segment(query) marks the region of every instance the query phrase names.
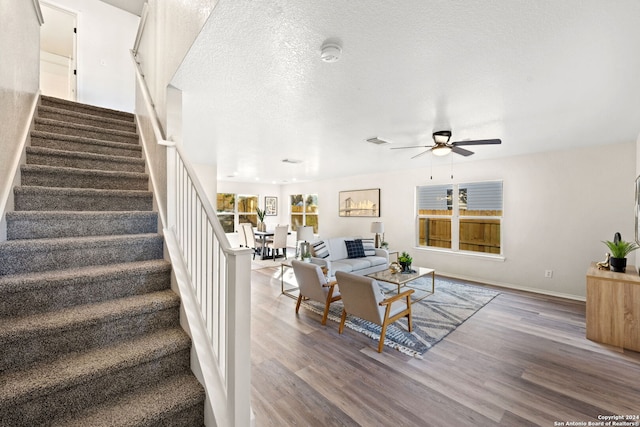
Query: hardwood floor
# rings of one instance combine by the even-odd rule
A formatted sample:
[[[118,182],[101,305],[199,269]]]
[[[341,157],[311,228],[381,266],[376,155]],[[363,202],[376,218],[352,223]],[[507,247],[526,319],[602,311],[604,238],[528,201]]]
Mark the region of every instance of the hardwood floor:
[[[387,347],[381,355],[376,350],[377,342],[349,329],[339,336],[337,323],[328,321],[326,326],[320,325],[320,316],[303,308],[295,315],[295,300],[280,294],[280,267],[257,269],[252,272],[252,403],[257,426],[556,426],[569,422],[597,422],[599,415],[640,416],[640,353],[624,352],[585,339],[585,303],[502,289],[502,293],[425,354],[423,359],[415,359]]]

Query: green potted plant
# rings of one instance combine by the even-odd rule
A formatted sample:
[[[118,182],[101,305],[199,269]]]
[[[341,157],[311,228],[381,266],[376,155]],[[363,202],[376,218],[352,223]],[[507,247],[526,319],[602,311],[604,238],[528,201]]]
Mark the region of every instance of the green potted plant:
[[[266,231],[266,226],[264,222],[265,212],[266,214],[265,210],[258,207],[256,207],[256,212],[258,217],[259,223],[258,221],[257,227],[258,231]]]
[[[639,248],[640,246],[634,242],[623,241],[620,237],[620,233],[616,233],[613,241],[603,241],[610,251],[610,270],[616,272],[624,272],[627,264],[626,256],[633,251]]]
[[[398,262],[402,267],[402,272],[410,272],[411,270],[412,258],[408,252],[404,251],[403,251],[398,258]]]
[[[311,255],[308,249],[306,248],[302,251],[301,257],[304,262],[311,262]]]

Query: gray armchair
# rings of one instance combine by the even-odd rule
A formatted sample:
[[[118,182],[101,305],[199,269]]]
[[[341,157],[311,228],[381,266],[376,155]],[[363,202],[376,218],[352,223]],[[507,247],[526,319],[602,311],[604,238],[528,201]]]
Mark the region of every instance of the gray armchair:
[[[381,326],[381,331],[378,352],[382,352],[388,325],[406,316],[408,320],[408,330],[412,332],[411,301],[410,296],[415,290],[410,289],[398,294],[392,294],[388,297],[380,290],[377,280],[368,277],[339,271],[335,275],[340,288],[344,308],[342,314],[339,329],[339,334],[343,332],[347,314],[372,322]]]
[[[328,282],[319,265],[296,260],[292,260],[291,262],[299,289],[299,295],[297,300],[295,312],[298,313],[301,302],[303,298],[314,300],[324,304],[325,306],[321,324],[325,325],[327,320],[330,304],[341,299],[341,295],[339,290],[336,281]]]

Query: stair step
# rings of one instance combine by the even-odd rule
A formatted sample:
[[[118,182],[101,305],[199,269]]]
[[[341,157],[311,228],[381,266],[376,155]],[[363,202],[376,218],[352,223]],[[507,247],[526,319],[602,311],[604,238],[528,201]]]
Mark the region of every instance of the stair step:
[[[38,108],[37,117],[66,122],[72,124],[82,124],[112,130],[119,130],[136,133],[136,126],[135,122],[96,115],[88,114],[85,112],[81,112],[49,106],[41,106]]]
[[[99,154],[130,157],[141,159],[142,155],[142,146],[127,143],[107,141],[70,135],[63,135],[55,133],[36,131],[35,130],[30,133],[31,146],[42,147],[67,151],[85,152]]]
[[[0,426],[24,426],[49,425],[54,420],[72,416],[94,405],[115,399],[130,391],[145,387],[153,387],[166,378],[187,373],[189,369],[190,339],[180,328],[148,334],[136,339],[68,355],[47,363],[36,364],[25,370],[17,370],[0,374]]]
[[[79,124],[71,124],[66,122],[41,118],[34,118],[34,130],[38,131],[54,133],[71,136],[76,136],[107,141],[135,144],[139,144],[139,139],[137,133],[115,130],[108,130],[97,127]]]
[[[143,261],[154,259],[163,259],[163,237],[157,234],[139,234],[135,235],[107,236],[20,240],[0,242],[0,276],[8,275],[57,270],[95,265]]]
[[[72,306],[88,304],[168,289],[171,281],[171,264],[163,259],[99,266],[93,266],[62,270],[0,276],[0,319],[16,316],[24,316],[67,308]]]
[[[152,210],[154,205],[134,115],[45,96],[41,96],[29,144],[25,151],[26,164],[20,168],[21,186],[14,187],[13,202],[15,211],[6,213],[6,232],[8,240],[0,242],[0,406],[0,426],[129,426],[183,427],[204,426],[205,391],[191,372],[191,340],[180,326],[180,298],[171,289],[171,264],[164,259],[163,237],[158,232],[158,214]]]
[[[148,211],[116,211],[112,212],[106,211],[102,212],[78,211],[16,211],[6,213],[7,235],[7,240],[71,237],[157,233],[158,216],[156,212]]]
[[[22,186],[31,186],[73,188],[86,188],[116,190],[148,190],[149,186],[148,175],[143,173],[114,171],[104,171],[42,165],[35,165],[27,164],[21,166],[21,182]]]
[[[87,104],[46,96],[41,96],[40,102],[40,106],[46,106],[89,114],[113,118],[120,120],[129,121],[133,122],[135,118],[132,113],[125,112]]]
[[[32,164],[83,169],[130,172],[145,173],[145,161],[141,158],[137,158],[99,154],[85,152],[67,151],[42,147],[26,147],[26,164]]]
[[[9,369],[13,370],[60,355],[108,345],[147,333],[172,327],[179,324],[179,298],[171,289],[161,291],[73,307],[21,317],[3,319],[3,326],[0,332],[0,346],[4,349],[0,354],[0,372]]]
[[[148,388],[128,393],[102,405],[93,407],[72,418],[54,422],[51,427],[107,427],[144,426],[191,427],[203,427],[204,411],[203,405],[205,397],[204,389],[192,375],[181,374],[171,377]]]
[[[76,189],[72,188],[61,188],[47,187],[28,186],[14,188],[14,200],[15,210],[22,210],[31,211],[36,210],[41,211],[46,210],[69,211],[151,211],[153,207],[152,193],[147,191],[127,190]]]

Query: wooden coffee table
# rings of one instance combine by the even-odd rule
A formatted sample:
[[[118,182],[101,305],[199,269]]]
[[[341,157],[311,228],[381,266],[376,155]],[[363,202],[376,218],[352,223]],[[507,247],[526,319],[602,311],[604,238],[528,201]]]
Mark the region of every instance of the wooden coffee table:
[[[414,273],[394,273],[387,269],[366,275],[366,276],[381,281],[397,285],[397,292],[400,293],[403,286],[413,288],[407,284],[417,279],[432,274],[432,288],[431,293],[412,301],[412,303],[419,301],[434,293],[435,291],[435,270],[433,269],[421,267],[413,267]]]

